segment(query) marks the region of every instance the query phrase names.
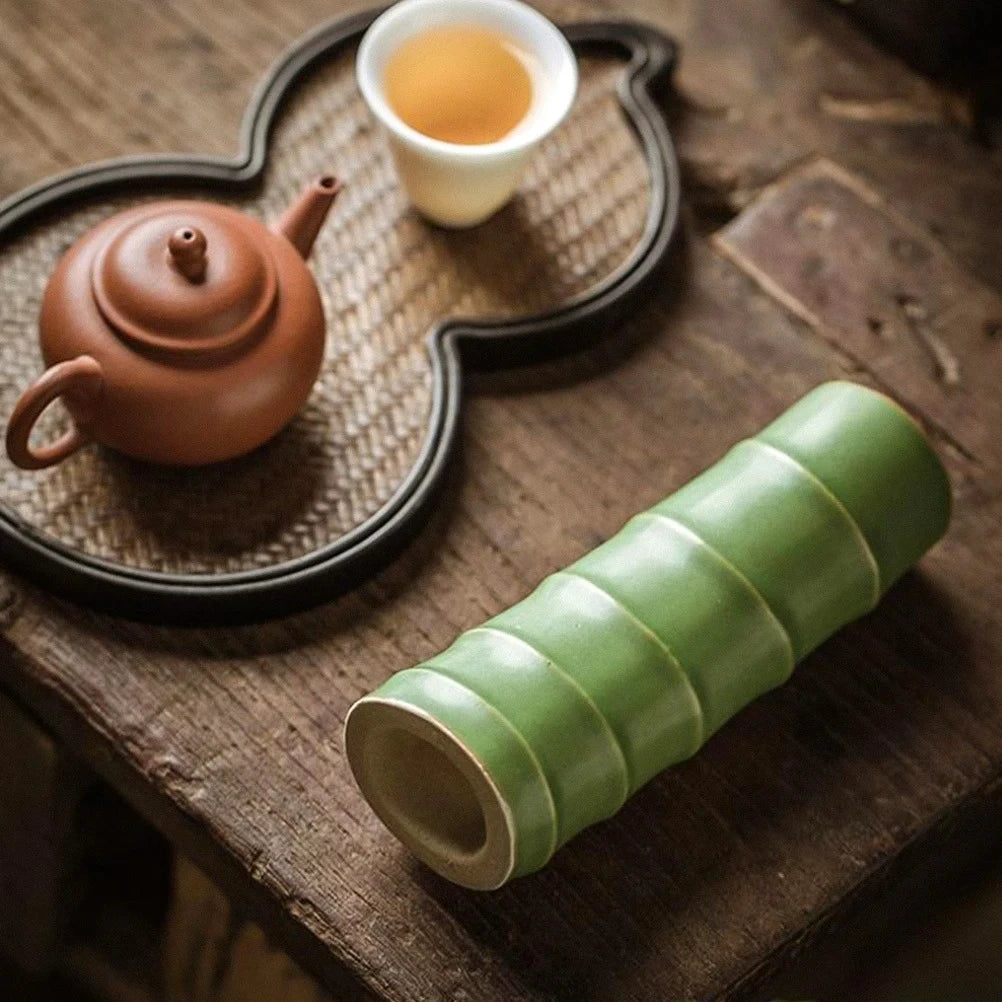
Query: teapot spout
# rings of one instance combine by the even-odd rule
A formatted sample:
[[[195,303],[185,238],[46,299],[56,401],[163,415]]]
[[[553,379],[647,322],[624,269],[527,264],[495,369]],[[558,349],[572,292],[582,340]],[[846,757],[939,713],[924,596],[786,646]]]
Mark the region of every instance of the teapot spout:
[[[330,209],[342,186],[339,180],[332,175],[323,175],[308,185],[299,198],[282,216],[273,226],[273,230],[285,236],[306,260],[309,255],[316,237],[325,220]]]

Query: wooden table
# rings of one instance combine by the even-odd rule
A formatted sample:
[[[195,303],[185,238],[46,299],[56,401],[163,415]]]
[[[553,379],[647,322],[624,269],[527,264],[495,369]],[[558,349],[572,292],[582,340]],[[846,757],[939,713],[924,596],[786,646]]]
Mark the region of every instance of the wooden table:
[[[3,577],[1,682],[125,795],[339,997],[400,1000],[753,998],[801,952],[818,984],[828,943],[878,934],[913,899],[1002,838],[1002,156],[973,141],[963,99],[923,80],[874,47],[832,4],[798,0],[634,0],[627,4],[541,3],[556,18],[628,13],[651,20],[682,40],[684,59],[671,109],[686,176],[686,248],[665,271],[662,293],[606,347],[561,366],[474,380],[446,506],[409,552],[369,585],[317,611],[258,627],[215,631],[148,628],[61,604],[14,578]],[[845,630],[804,663],[787,686],[756,703],[714,738],[698,757],[652,782],[614,819],[582,835],[542,873],[487,895],[450,886],[415,864],[376,821],[353,785],[341,751],[341,723],[350,701],[509,603],[687,479],[821,380],[843,375],[891,390],[923,420],[951,471],[957,504],[950,535],[869,617]],[[118,153],[183,149],[229,154],[254,80],[300,32],[337,12],[330,0],[148,3],[140,0],[8,0],[0,10],[0,193],[9,193],[54,171]]]

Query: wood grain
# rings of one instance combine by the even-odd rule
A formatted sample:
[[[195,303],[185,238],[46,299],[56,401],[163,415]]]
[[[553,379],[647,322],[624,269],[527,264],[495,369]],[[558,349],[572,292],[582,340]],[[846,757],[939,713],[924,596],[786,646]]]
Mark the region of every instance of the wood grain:
[[[949,819],[982,800],[1002,771],[1002,496],[996,468],[955,447],[978,425],[991,381],[929,388],[926,357],[904,359],[890,377],[828,339],[714,248],[707,236],[792,166],[823,155],[861,179],[983,286],[1002,289],[1002,206],[999,158],[970,141],[945,95],[879,52],[835,11],[818,2],[636,1],[626,4],[541,3],[555,17],[616,13],[649,18],[681,38],[685,56],[673,109],[690,191],[689,246],[665,270],[663,292],[608,345],[563,365],[473,380],[461,453],[438,516],[404,557],[371,584],[316,612],[258,627],[224,632],[146,628],[64,606],[12,580],[18,599],[5,614],[0,677],[122,791],[338,997],[399,1000],[753,998],[770,976],[853,906],[873,900],[899,860],[983,854],[1002,834],[998,810],[957,844],[948,843]],[[697,758],[651,782],[619,816],[578,838],[542,873],[491,895],[466,893],[421,870],[377,823],[355,790],[342,755],[340,729],[348,704],[394,671],[429,655],[616,530],[634,512],[664,496],[823,379],[844,376],[883,383],[919,405],[949,465],[956,489],[956,515],[949,536],[871,615],[823,645],[782,689],[756,703],[716,736]],[[124,152],[176,148],[229,153],[254,78],[298,33],[335,12],[328,0],[148,4],[137,0],[13,1],[0,10],[0,190],[8,191],[71,164]],[[923,111],[924,124],[847,120],[822,110],[824,94],[871,103],[893,98]],[[942,333],[966,367],[970,333],[947,315]],[[1002,341],[990,328],[979,367],[1000,372]],[[967,394],[964,422],[934,394]]]
[[[1002,297],[961,270],[930,235],[889,209],[879,194],[829,161],[820,160],[785,176],[715,236],[715,245],[837,350],[866,369],[886,387],[897,389],[903,403],[932,421],[951,446],[987,472],[998,474],[1002,453],[995,430],[1002,421],[1002,402],[996,392],[1001,352],[990,333],[1002,315]]]

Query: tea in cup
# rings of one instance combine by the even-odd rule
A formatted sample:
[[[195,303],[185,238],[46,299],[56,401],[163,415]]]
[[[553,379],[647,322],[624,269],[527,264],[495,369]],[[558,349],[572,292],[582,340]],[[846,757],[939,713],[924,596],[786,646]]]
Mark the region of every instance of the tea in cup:
[[[537,11],[518,0],[403,0],[378,17],[363,38],[356,61],[359,86],[370,109],[387,130],[398,175],[413,205],[429,219],[444,226],[467,227],[485,220],[510,199],[534,150],[568,113],[577,88],[577,66],[569,44],[561,32]]]

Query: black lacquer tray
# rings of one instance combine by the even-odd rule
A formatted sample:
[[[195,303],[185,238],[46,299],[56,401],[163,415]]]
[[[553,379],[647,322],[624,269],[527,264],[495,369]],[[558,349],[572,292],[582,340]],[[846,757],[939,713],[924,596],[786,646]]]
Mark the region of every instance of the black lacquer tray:
[[[501,368],[569,353],[615,330],[614,322],[658,275],[677,227],[679,171],[664,116],[654,96],[669,77],[677,55],[674,43],[646,25],[616,22],[565,25],[581,64],[581,89],[571,117],[544,145],[515,201],[484,226],[456,234],[427,226],[409,210],[395,180],[384,141],[368,117],[353,81],[353,49],[378,10],[325,25],[295,44],[265,77],[245,117],[241,155],[233,160],[192,156],[126,158],[72,170],[0,203],[0,413],[9,414],[17,395],[41,370],[35,322],[44,283],[61,251],[94,222],[130,204],[183,191],[230,203],[273,219],[312,173],[332,169],[347,180],[346,192],[310,257],[328,314],[329,346],[321,379],[303,414],[273,442],[243,459],[200,470],[173,470],[141,464],[93,446],[51,471],[27,473],[0,459],[0,560],[55,593],[131,618],[196,624],[264,619],[309,606],[349,589],[390,560],[420,528],[437,495],[460,420],[462,367]],[[46,433],[58,434],[63,417],[53,412]]]

